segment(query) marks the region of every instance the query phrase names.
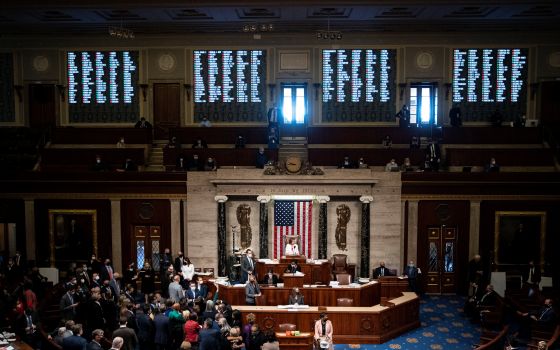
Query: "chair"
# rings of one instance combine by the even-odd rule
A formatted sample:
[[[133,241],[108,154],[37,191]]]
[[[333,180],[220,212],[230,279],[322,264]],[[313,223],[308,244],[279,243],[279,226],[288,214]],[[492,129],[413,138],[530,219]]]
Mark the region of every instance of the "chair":
[[[352,282],[351,279],[351,275],[347,273],[340,273],[336,275],[336,279],[339,285],[348,285]]]
[[[347,267],[347,255],[345,254],[334,254],[331,259],[332,269],[332,279],[336,281],[336,275],[344,273],[344,274],[348,274]]]
[[[353,304],[354,300],[351,298],[337,298],[337,306],[353,306]]]
[[[285,323],[284,323],[279,325],[279,331],[282,332],[289,331],[293,331],[297,330],[297,326],[295,324]]]
[[[212,277],[213,275],[214,277],[214,268],[203,268],[203,272],[206,273],[210,273]]]
[[[195,267],[194,271],[196,272],[194,273],[198,273],[202,272],[202,268],[197,268]]]

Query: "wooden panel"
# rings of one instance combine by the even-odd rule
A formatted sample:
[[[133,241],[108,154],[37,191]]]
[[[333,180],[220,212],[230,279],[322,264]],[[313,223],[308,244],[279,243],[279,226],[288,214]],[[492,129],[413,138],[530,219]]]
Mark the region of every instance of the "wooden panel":
[[[209,144],[230,144],[234,145],[238,135],[243,135],[247,144],[268,144],[267,131],[267,127],[218,127],[214,126],[210,128],[197,127],[191,127],[175,128],[170,130],[170,137],[175,136],[185,147],[189,147],[199,138],[205,140]]]
[[[125,144],[151,144],[152,140],[152,130],[143,128],[133,128],[131,123],[131,127],[127,128],[122,127],[108,128],[88,128],[63,127],[53,129],[51,137],[53,144],[116,144],[120,137],[125,137]]]
[[[414,166],[418,166],[425,160],[425,151],[421,149],[377,149],[369,148],[365,149],[357,148],[308,148],[308,156],[311,163],[317,166],[337,166],[341,164],[345,156],[349,157],[351,161],[357,163],[360,158],[364,158],[364,162],[371,166],[385,166],[393,157],[397,162],[400,165],[406,157],[410,158],[411,162]]]
[[[154,105],[154,119],[155,137],[158,139],[168,139],[169,128],[180,126],[180,113],[181,94],[180,85],[177,83],[166,84],[158,83],[153,85]]]
[[[319,265],[303,263],[300,264],[301,272],[305,274],[304,279],[304,284],[315,284],[319,282],[323,284],[328,285],[331,278],[331,265],[329,262],[325,262]],[[282,276],[284,272],[290,263],[286,262],[282,262],[277,264],[266,264],[262,262],[258,262],[256,268],[257,276],[265,276],[269,269],[272,269],[274,273],[279,274],[277,275]],[[312,277],[319,277],[320,279],[315,279]]]
[[[95,162],[96,155],[101,155],[102,158],[113,170],[122,167],[126,158],[131,158],[135,164],[139,166],[144,165],[145,161],[145,148],[134,148],[128,147],[126,148],[93,148],[75,149],[53,148],[46,148],[41,151],[41,170],[46,171],[60,170],[69,171],[86,171],[91,169]]]
[[[200,160],[204,162],[209,157],[214,158],[218,166],[255,166],[256,160],[257,149],[248,148],[238,149],[231,148],[189,149],[172,149],[164,148],[164,164],[169,171],[175,168],[177,159],[179,155],[183,155],[187,161],[191,159],[194,154],[198,155]],[[264,151],[269,160],[277,160],[278,150],[270,150],[268,149]]]
[[[56,112],[55,89],[54,84],[31,84],[29,87],[29,126],[35,128],[42,128],[56,125]]]
[[[446,152],[446,157],[448,165],[453,166],[484,166],[490,162],[490,158],[494,157],[499,165],[504,166],[554,166],[553,153],[551,149],[536,148],[522,149],[477,148],[448,148]]]

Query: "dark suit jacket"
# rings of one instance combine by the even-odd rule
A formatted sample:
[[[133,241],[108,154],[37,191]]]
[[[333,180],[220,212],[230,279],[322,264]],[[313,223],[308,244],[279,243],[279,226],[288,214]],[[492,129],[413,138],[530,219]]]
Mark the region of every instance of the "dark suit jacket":
[[[110,280],[109,277],[109,272],[106,265],[104,264],[102,264],[99,272],[101,283],[106,280]],[[113,270],[113,274],[114,274],[114,270],[111,265],[111,269]]]
[[[410,279],[414,279],[418,277],[418,268],[415,266],[411,268],[408,266],[406,266],[404,270],[403,275],[409,276],[407,277]]]
[[[162,314],[157,314],[154,319],[154,326],[155,330],[154,343],[157,344],[165,344],[165,345],[169,343],[169,318]]]
[[[285,271],[286,273],[290,273],[301,272],[301,267],[299,265],[293,266],[291,264],[289,265],[288,265]]]
[[[378,267],[374,270],[373,277],[375,279],[379,278],[382,274],[381,275],[382,266]],[[388,268],[384,267],[384,272],[383,276],[391,276],[392,274]]]
[[[69,320],[74,318],[75,314],[75,308],[69,307],[78,300],[76,300],[76,295],[72,296],[73,300],[71,298],[68,294],[69,293],[65,293],[62,297],[60,303],[60,309],[62,313],[62,315],[65,320]]]
[[[200,343],[199,344],[199,350],[217,350],[221,348],[220,343],[220,334],[218,330],[212,329],[202,329],[199,334]]]
[[[99,344],[92,341],[87,345],[87,350],[103,350],[103,349]]]
[[[522,276],[524,284],[526,282],[534,284],[539,284],[541,280],[541,270],[539,265],[534,265],[534,269],[532,277],[531,275],[531,280],[529,280],[530,272],[530,267],[528,266],[525,267],[522,273],[523,277]]]
[[[277,275],[274,274],[273,273],[271,278],[270,279],[269,274],[264,275],[263,284],[272,284],[276,285],[278,283],[278,279]]]
[[[86,350],[87,345],[87,341],[83,338],[80,336],[73,335],[71,336],[63,339],[63,347],[62,345],[63,350]]]
[[[136,320],[138,328],[137,337],[140,342],[151,342],[153,338],[154,329],[152,320],[146,314],[142,313],[137,313]]]
[[[242,257],[241,262],[242,275],[241,278],[242,280],[239,282],[243,283],[247,282],[248,276],[250,272],[254,274],[254,270],[256,267],[256,262],[253,258],[252,260],[253,264],[251,266],[250,257],[249,259],[246,255]]]
[[[138,344],[138,339],[136,335],[136,334],[132,328],[125,327],[121,327],[113,331],[112,337],[122,337],[124,341],[123,345],[121,349],[124,350],[136,350],[136,348]]]
[[[295,304],[304,305],[304,296],[300,294],[294,296],[290,294],[288,304],[292,305]]]
[[[200,290],[196,289],[195,288],[194,293],[190,288],[186,290],[186,298],[189,299],[195,299],[200,296]]]

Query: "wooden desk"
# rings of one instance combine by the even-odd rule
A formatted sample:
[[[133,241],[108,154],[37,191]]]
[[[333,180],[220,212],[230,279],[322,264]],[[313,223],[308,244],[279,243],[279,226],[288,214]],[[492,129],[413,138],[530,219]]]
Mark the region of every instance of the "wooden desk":
[[[396,276],[386,276],[384,277],[380,277],[378,280],[381,286],[380,291],[380,300],[387,300],[395,298],[400,296],[402,292],[407,291],[408,289],[408,279],[401,279]]]
[[[299,264],[302,273],[305,275],[303,283],[306,284],[317,284],[317,282],[328,285],[331,279],[331,265],[328,261],[320,264],[308,263],[303,263]],[[257,276],[261,279],[265,276],[269,269],[280,276],[282,276],[292,261],[288,259],[286,262],[270,263],[265,263],[261,261],[257,262],[256,268]]]
[[[366,307],[327,307],[326,311],[334,327],[334,343],[353,344],[379,344],[390,340],[405,332],[420,326],[419,315],[419,298],[415,293],[405,292],[401,297],[392,299],[390,307],[378,305]],[[279,325],[283,323],[295,324],[299,331],[313,331],[314,324],[321,312],[317,307],[310,307],[306,309],[287,310],[278,308],[274,306],[233,306],[233,309],[238,309],[242,314],[242,320],[249,313],[254,313],[262,331],[279,331]]]
[[[282,277],[284,281],[284,287],[287,288],[295,288],[293,287],[303,288],[305,275],[303,274],[298,274],[298,275],[290,273],[286,273],[282,275]]]
[[[297,336],[291,336],[293,335],[288,336],[285,332],[276,332],[276,336],[279,342],[280,348],[295,349],[313,349],[313,338],[314,334],[309,332],[301,333]]]
[[[336,288],[326,287],[306,287],[300,288],[300,292],[304,297],[305,304],[313,306],[337,306],[336,298],[353,298],[355,306],[371,306],[380,303],[380,284],[376,282],[369,282],[371,283],[357,287],[340,287]],[[263,299],[264,305],[274,306],[287,304],[292,288],[261,285],[261,293],[265,296]],[[220,286],[219,294],[219,298],[224,300],[231,305],[245,305],[245,288],[241,287]]]

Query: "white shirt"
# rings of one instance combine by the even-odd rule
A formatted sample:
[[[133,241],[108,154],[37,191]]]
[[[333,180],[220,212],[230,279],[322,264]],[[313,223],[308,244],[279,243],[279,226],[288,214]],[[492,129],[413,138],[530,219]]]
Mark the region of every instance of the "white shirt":
[[[287,244],[285,250],[285,255],[287,256],[291,256],[300,255],[299,249],[297,244]]]
[[[182,265],[181,267],[181,271],[183,275],[183,279],[184,278],[190,281],[193,277],[195,272],[195,269],[193,264],[189,264],[191,265]]]

